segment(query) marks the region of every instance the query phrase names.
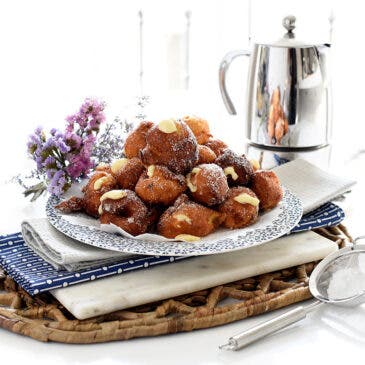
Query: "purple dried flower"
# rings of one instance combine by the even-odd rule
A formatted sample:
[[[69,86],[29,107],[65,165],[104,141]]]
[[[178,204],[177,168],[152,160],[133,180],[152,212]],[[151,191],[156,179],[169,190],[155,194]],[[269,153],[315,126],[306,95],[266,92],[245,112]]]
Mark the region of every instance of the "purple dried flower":
[[[94,162],[92,159],[92,154],[101,123],[105,122],[105,116],[104,112],[105,104],[95,99],[87,98],[80,108],[78,113],[71,115],[66,118],[66,123],[65,132],[62,132],[55,128],[50,129],[50,135],[47,137],[42,128],[39,126],[29,138],[27,145],[29,153],[37,165],[37,174],[43,178],[48,186],[48,191],[52,194],[59,195],[66,191],[73,181],[87,174],[94,166]]]
[[[43,162],[44,160],[42,156],[36,156],[35,161],[37,165],[37,169],[40,170],[42,170],[43,166]]]
[[[70,151],[71,147],[67,145],[63,139],[64,137],[60,138],[58,138],[55,142],[55,147],[59,149],[62,154],[65,154]]]
[[[72,179],[76,179],[83,175],[88,173],[89,171],[93,166],[93,164],[89,157],[90,156],[84,156],[86,155],[80,153],[79,155],[75,155],[70,158],[70,163],[66,170],[68,174]]]
[[[34,132],[37,137],[38,135],[41,139],[44,135],[43,127],[42,126],[38,126],[35,130],[35,132]]]
[[[59,167],[56,160],[53,156],[48,156],[45,160],[43,166],[48,170],[57,170]]]
[[[50,180],[48,181],[52,180],[52,179],[54,175],[57,170],[50,169],[46,169],[45,174],[47,178],[47,180]]]
[[[72,132],[67,132],[66,130],[65,138],[67,145],[71,147],[69,148],[72,150],[78,150],[81,146],[83,141],[81,137],[76,134]]]
[[[55,195],[59,196],[67,190],[68,182],[68,180],[64,171],[63,170],[59,170],[54,173],[54,174],[52,178],[48,187],[48,191],[53,195]]]
[[[42,127],[37,127],[33,134],[29,136],[29,139],[27,145],[28,152],[32,155],[34,154],[37,149],[39,149],[42,144],[45,140],[45,135]]]

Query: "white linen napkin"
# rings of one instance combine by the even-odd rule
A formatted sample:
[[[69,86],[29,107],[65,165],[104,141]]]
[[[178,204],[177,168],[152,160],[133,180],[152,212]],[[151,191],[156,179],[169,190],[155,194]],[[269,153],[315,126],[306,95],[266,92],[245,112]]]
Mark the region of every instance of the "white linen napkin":
[[[22,233],[24,240],[29,247],[45,260],[57,269],[65,269],[69,271],[76,271],[87,268],[99,266],[133,256],[125,253],[106,250],[81,243],[66,236],[52,227],[46,218],[39,218],[37,219],[31,219],[23,221],[21,225]]]
[[[272,169],[278,176],[283,186],[285,186],[300,198],[303,204],[303,214],[307,213],[332,200],[350,190],[351,187],[357,183],[355,181],[345,177],[333,175],[302,159],[297,159]]]

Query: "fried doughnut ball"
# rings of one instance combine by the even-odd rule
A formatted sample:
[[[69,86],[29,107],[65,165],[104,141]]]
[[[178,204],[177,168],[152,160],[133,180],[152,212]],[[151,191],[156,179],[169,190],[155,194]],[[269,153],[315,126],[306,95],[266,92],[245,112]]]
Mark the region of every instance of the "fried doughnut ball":
[[[110,174],[112,173],[111,170],[111,168],[109,164],[105,163],[100,163],[97,167],[96,165],[95,171],[102,171],[106,172]]]
[[[214,162],[217,157],[215,153],[208,147],[204,145],[198,145],[198,160],[197,164],[212,163]]]
[[[136,185],[135,190],[139,197],[145,202],[152,204],[158,204],[169,205],[173,203],[178,196],[186,190],[186,184],[184,176],[175,174],[168,169],[167,167],[159,165],[150,165],[145,173],[142,174]]]
[[[265,211],[273,208],[278,205],[281,200],[283,196],[283,193],[280,182],[276,174],[272,171],[261,170],[254,173],[252,177],[251,188],[255,193],[260,200],[260,209]]]
[[[134,157],[130,159],[124,158],[116,160],[111,164],[111,171],[117,181],[118,185],[121,189],[125,189],[134,190],[135,187],[141,175],[145,170],[145,168],[142,162],[139,158]]]
[[[222,203],[225,199],[229,189],[226,177],[221,167],[215,164],[202,164],[194,168],[187,176],[187,184],[190,190],[193,199],[206,205],[211,206]]]
[[[144,203],[138,197],[132,190],[112,190],[102,195],[100,199],[101,204],[99,208],[100,218],[100,222],[103,224],[114,224],[132,235],[138,235],[144,233],[147,229],[149,223],[148,214],[148,210]]]
[[[73,196],[67,200],[63,201],[55,207],[58,209],[62,212],[65,213],[70,213],[74,212],[83,211],[84,209],[84,199],[79,197]]]
[[[228,148],[228,146],[222,141],[218,139],[209,139],[205,144],[205,146],[209,147],[216,155],[216,156],[220,156],[224,151],[224,150]]]
[[[226,149],[214,162],[221,167],[227,177],[229,185],[248,185],[249,182],[254,171],[251,162],[247,159],[245,155],[241,156],[229,149]]]
[[[189,116],[184,116],[182,120],[187,124],[192,131],[196,138],[198,143],[200,144],[204,144],[213,136],[210,132],[209,124],[206,120],[194,115],[187,115]]]
[[[224,215],[218,212],[194,202],[190,201],[184,193],[176,200],[174,205],[168,208],[162,215],[157,227],[158,233],[168,238],[174,238],[189,241],[194,241],[211,233],[216,230],[224,219]]]
[[[100,204],[100,197],[106,192],[115,188],[117,183],[113,176],[105,171],[97,170],[94,174],[89,180],[87,184],[83,187],[82,191],[84,194],[83,198],[74,196],[69,199],[62,202],[55,207],[64,213],[70,213],[74,212],[83,211],[89,215],[95,217],[99,217],[98,208]]]
[[[147,206],[148,210],[147,217],[147,231],[149,232],[153,232],[156,230],[157,224],[162,214],[166,209],[166,207],[161,205],[150,205],[152,206]]]
[[[258,218],[259,205],[259,201],[257,197],[253,191],[245,187],[234,187],[229,190],[228,195],[226,201],[219,206],[219,211],[223,214],[225,214],[225,219],[223,223],[224,226],[231,229],[242,228],[254,223]]]
[[[163,165],[167,167],[173,172],[179,174],[183,174],[190,170],[196,163],[198,159],[198,147],[196,139],[189,127],[184,122],[171,119],[161,121],[158,125],[153,126],[146,134],[146,146],[141,152],[141,156],[142,162],[146,165]]]
[[[146,145],[146,134],[151,128],[154,124],[149,121],[142,121],[137,128],[130,133],[125,142],[124,148],[125,154],[127,158],[139,157],[139,153]]]
[[[100,197],[105,193],[115,188],[117,183],[114,177],[106,172],[102,171],[96,171],[90,179],[87,184],[82,190],[84,194],[83,200],[84,210],[88,215],[95,217],[99,217],[98,209],[100,204]]]

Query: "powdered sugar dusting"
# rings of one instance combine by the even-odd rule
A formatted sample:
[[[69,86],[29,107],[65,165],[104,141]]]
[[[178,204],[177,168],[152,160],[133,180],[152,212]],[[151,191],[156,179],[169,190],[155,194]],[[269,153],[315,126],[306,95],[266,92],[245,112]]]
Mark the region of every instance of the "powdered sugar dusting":
[[[203,164],[196,167],[200,170],[196,173],[192,172],[190,176],[190,181],[192,185],[196,186],[196,190],[193,194],[194,199],[199,201],[208,205],[213,205],[221,203],[225,198],[229,188],[228,187],[227,179],[221,167],[213,163],[211,164]]]
[[[330,300],[339,300],[359,295],[365,292],[365,252],[353,250],[351,254],[337,257],[326,269],[323,275],[324,280],[319,279],[319,286],[323,285],[324,286],[328,285],[327,291],[327,295]]]
[[[143,224],[147,219],[148,209],[137,195],[133,191],[127,190],[122,190],[127,194],[123,197],[117,200],[107,199],[102,202],[102,208],[103,212],[107,212],[111,214],[116,215],[119,217],[125,217],[129,223],[139,223]]]
[[[360,294],[365,292],[365,273],[354,268],[344,268],[334,272],[329,282],[327,293],[330,300],[338,300],[352,297]]]
[[[142,159],[145,164],[150,164],[165,165],[172,171],[176,173],[184,173],[191,169],[195,165],[198,160],[198,145],[195,136],[187,125],[180,120],[175,121],[177,131],[172,133],[166,134],[160,131],[157,126],[152,127],[148,132],[146,136],[146,147],[141,151]]]
[[[233,185],[247,185],[250,181],[252,175],[254,171],[252,166],[250,162],[245,155],[240,156],[230,149],[226,149],[215,161],[216,164],[220,166],[224,169],[228,167],[232,167],[237,175],[238,175],[238,179],[234,179],[230,175],[227,180]]]

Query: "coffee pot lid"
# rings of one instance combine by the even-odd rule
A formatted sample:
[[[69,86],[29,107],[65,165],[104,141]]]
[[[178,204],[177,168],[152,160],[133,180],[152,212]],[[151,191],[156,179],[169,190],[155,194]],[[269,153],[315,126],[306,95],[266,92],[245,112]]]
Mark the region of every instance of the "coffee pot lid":
[[[296,48],[304,48],[314,46],[303,42],[296,39],[295,38],[294,30],[296,26],[295,24],[296,20],[296,17],[292,15],[288,15],[283,19],[282,24],[283,26],[287,31],[282,38],[275,42],[270,45],[279,47]]]

